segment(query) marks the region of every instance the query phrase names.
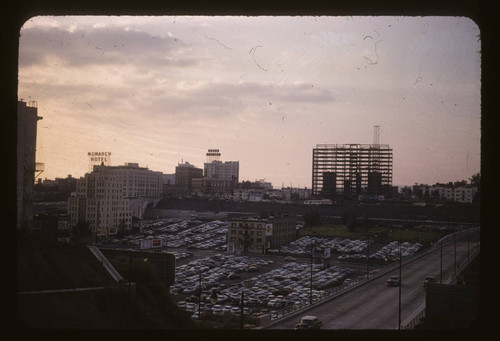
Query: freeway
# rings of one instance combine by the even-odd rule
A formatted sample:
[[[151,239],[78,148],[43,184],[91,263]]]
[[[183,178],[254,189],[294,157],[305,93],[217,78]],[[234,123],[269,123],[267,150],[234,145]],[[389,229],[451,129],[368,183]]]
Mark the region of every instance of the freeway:
[[[421,311],[425,308],[425,288],[421,286],[423,279],[427,276],[434,276],[439,284],[441,281],[444,285],[453,275],[455,265],[465,264],[478,249],[477,233],[472,232],[455,239],[451,238],[450,242],[434,246],[434,250],[406,264],[401,267],[401,309],[399,309],[399,288],[386,286],[387,277],[391,275],[399,275],[399,267],[379,277],[375,277],[364,284],[349,291],[344,294],[300,312],[300,314],[294,314],[275,322],[262,329],[293,329],[301,315],[316,315],[323,323],[322,329],[360,329],[383,330],[398,329],[399,324],[403,326],[409,322]]]

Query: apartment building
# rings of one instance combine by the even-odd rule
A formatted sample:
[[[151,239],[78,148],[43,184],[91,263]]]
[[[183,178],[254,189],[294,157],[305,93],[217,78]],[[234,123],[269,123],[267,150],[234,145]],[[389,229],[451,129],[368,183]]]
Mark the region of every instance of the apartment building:
[[[72,193],[68,199],[68,208],[69,226],[74,227],[80,221],[85,221],[89,223],[90,230],[96,237],[116,234],[120,228],[127,230],[131,228],[132,224],[132,216],[129,199],[124,197],[123,180],[117,173],[113,167],[95,167],[93,172],[87,173],[77,181],[76,191]]]
[[[231,253],[241,254],[250,253],[257,253],[264,254],[268,248],[278,248],[282,245],[286,245],[296,239],[296,217],[292,216],[283,216],[279,217],[274,217],[267,219],[251,217],[252,218],[237,218],[229,220],[228,224],[227,245],[227,251]]]
[[[434,198],[438,199],[458,202],[463,203],[472,203],[476,195],[477,191],[477,187],[468,185],[466,186],[460,186],[456,187],[451,185],[441,185],[437,184],[432,186],[426,185],[416,185],[412,186],[412,191],[416,197],[427,198]]]

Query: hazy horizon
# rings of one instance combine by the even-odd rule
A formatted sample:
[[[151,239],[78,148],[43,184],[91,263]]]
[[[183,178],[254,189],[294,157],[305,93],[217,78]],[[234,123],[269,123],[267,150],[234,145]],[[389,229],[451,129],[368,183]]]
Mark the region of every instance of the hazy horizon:
[[[276,187],[312,187],[312,150],[318,144],[372,144],[374,125],[381,127],[380,142],[393,148],[393,186],[466,180],[480,171],[481,67],[481,45],[479,27],[467,17],[444,17],[216,16],[42,16],[29,19],[20,30],[18,99],[38,102],[38,115],[44,118],[38,122],[37,161],[46,163],[41,178],[82,177],[88,170],[88,152],[112,152],[111,164],[115,166],[130,162],[166,174],[173,174],[178,163],[188,162],[202,169],[207,149],[220,149],[222,161],[240,161],[240,181],[264,179]]]

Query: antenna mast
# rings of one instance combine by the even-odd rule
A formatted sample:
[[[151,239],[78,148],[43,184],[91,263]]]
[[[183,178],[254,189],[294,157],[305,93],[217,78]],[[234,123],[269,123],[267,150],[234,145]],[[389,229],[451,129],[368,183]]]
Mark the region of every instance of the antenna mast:
[[[379,145],[380,133],[380,127],[379,125],[375,125],[374,128],[374,145]]]

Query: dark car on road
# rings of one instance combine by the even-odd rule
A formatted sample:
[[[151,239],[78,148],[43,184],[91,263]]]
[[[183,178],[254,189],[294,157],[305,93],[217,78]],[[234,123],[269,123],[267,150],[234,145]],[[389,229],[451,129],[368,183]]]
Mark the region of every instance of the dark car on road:
[[[296,324],[295,329],[320,329],[322,325],[322,323],[316,316],[308,315],[307,316],[303,316],[300,321]]]
[[[391,276],[387,279],[386,284],[388,286],[399,286],[400,284],[400,280],[398,276]]]
[[[435,278],[431,276],[427,276],[424,280],[422,284],[423,287],[424,285],[424,287],[430,284],[435,284],[436,282]]]

